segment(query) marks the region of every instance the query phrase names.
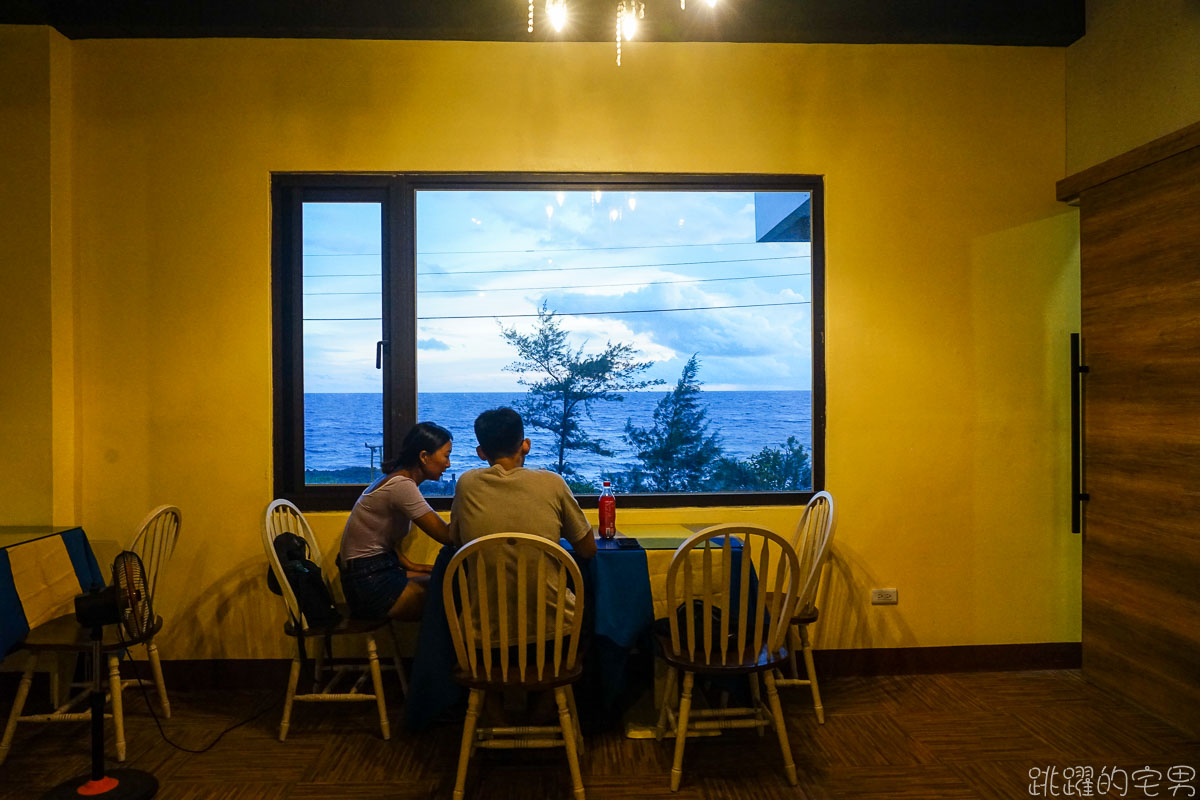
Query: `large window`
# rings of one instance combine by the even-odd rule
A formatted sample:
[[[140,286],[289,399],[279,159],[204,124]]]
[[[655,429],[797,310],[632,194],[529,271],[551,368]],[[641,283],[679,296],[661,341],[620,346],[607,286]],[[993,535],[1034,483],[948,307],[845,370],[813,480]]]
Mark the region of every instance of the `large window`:
[[[822,189],[820,179],[807,176],[414,175],[384,176],[275,175],[273,187],[273,292],[275,329],[276,493],[309,508],[349,508],[415,420],[434,420],[456,437],[452,465],[440,483],[421,486],[437,507],[447,506],[458,474],[477,465],[472,420],[485,409],[506,405],[521,411],[533,446],[526,465],[559,471],[578,494],[595,494],[606,479],[623,495],[622,506],[797,503],[822,486],[824,441]]]

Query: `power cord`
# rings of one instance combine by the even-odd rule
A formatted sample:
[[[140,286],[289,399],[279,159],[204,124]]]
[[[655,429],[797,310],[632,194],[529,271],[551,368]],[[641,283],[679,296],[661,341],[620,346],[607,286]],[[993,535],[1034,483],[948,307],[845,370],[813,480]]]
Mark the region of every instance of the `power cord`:
[[[218,734],[214,740],[202,748],[198,749],[189,748],[172,741],[166,734],[150,700],[141,676],[135,674],[135,679],[142,696],[159,732],[161,737],[167,744],[180,751],[193,754],[202,754],[209,751],[228,733],[259,718],[269,710],[280,703],[286,693],[281,693],[262,708],[245,719],[226,728]],[[116,628],[123,653],[129,655],[131,645],[127,645],[124,638],[123,625],[117,623]]]

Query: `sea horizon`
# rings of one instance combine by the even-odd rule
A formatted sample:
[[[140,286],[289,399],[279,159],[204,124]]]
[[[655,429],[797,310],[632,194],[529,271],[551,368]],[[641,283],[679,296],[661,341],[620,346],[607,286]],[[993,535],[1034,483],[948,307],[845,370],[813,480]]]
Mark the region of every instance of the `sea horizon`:
[[[725,457],[745,459],[767,447],[780,448],[791,437],[812,452],[811,390],[702,390],[699,403],[707,412],[708,433],[718,433]],[[382,440],[382,393],[352,392],[305,393],[305,468],[311,470],[335,470],[378,465]],[[593,402],[581,425],[590,437],[602,441],[612,456],[568,450],[567,459],[584,478],[597,481],[602,471],[624,471],[641,463],[623,438],[627,421],[640,428],[652,427],[654,407],[670,390],[659,386],[657,391],[624,392],[625,401]],[[456,444],[452,457],[451,476],[481,465],[475,454],[474,419],[481,411],[502,406],[513,406],[526,396],[524,391],[500,392],[418,392],[418,421],[432,421],[450,430]],[[526,436],[533,442],[527,465],[548,468],[556,463],[557,455],[553,434],[526,424]]]

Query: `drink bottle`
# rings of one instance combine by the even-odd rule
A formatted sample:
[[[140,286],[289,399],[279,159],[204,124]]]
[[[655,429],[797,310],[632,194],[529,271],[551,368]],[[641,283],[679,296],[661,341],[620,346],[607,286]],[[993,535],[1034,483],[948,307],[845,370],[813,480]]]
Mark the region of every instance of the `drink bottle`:
[[[599,499],[598,507],[599,513],[599,535],[605,539],[613,539],[616,534],[615,520],[616,514],[616,505],[615,496],[610,481],[605,480],[603,484],[603,489]]]

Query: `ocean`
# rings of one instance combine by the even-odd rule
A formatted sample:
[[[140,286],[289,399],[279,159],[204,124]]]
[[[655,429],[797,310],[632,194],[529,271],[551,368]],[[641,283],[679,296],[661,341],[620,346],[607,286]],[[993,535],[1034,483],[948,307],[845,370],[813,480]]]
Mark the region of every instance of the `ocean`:
[[[710,432],[719,431],[725,457],[745,458],[768,446],[780,447],[791,435],[811,452],[812,438],[811,392],[807,391],[702,391],[700,400],[707,410]],[[310,393],[305,395],[305,469],[322,471],[369,467],[372,463],[370,445],[382,445],[382,394]],[[584,477],[598,481],[601,471],[623,471],[640,463],[622,438],[627,418],[639,427],[650,428],[655,405],[666,395],[664,391],[624,393],[624,402],[596,402],[591,405],[591,420],[584,419],[584,429],[615,453],[611,458],[583,452],[568,452],[567,459]],[[522,393],[418,393],[418,420],[435,422],[450,430],[454,437],[451,468],[443,480],[484,464],[475,456],[474,418],[483,410],[518,403]],[[526,434],[533,444],[527,466],[550,467],[557,459],[553,436],[549,432],[526,426]]]

